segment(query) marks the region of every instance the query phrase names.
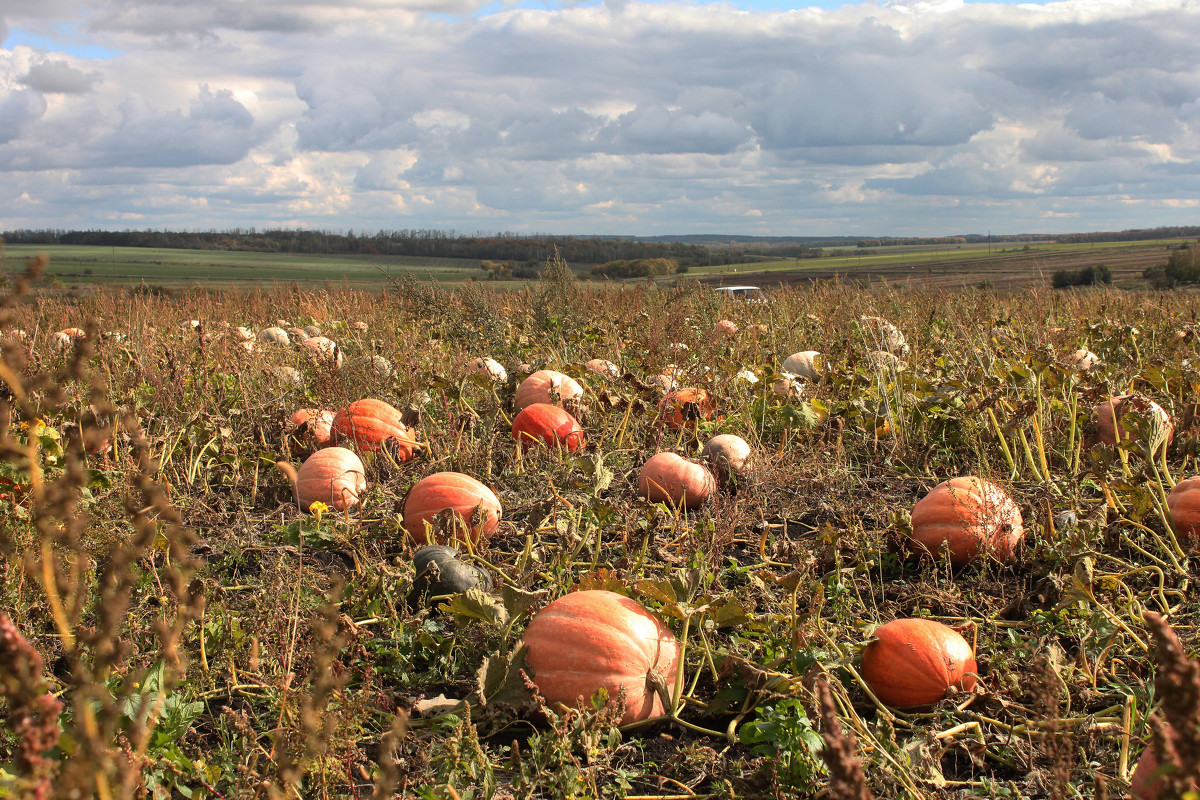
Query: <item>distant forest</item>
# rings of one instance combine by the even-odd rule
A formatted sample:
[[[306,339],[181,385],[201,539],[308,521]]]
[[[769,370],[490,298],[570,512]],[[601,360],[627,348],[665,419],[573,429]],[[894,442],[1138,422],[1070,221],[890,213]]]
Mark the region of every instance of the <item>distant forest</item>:
[[[648,237],[574,236],[505,233],[467,235],[452,231],[429,229],[381,231],[371,234],[282,229],[274,230],[240,229],[206,232],[180,232],[145,230],[108,231],[16,230],[5,232],[2,239],[9,244],[44,245],[80,245],[323,254],[350,254],[436,257],[542,263],[552,256],[556,247],[560,256],[571,264],[590,265],[641,259],[672,259],[681,267],[732,264],[758,260],[820,257],[823,247],[880,247],[894,245],[943,245],[991,242],[1057,242],[1066,243],[1111,242],[1200,236],[1200,225],[1106,232],[1063,234],[973,235],[923,238],[901,237],[771,237],[704,235]]]

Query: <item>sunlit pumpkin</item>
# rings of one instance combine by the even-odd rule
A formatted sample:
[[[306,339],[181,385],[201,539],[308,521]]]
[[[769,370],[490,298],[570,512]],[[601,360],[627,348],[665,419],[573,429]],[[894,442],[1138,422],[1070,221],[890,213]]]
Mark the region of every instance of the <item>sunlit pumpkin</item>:
[[[665,710],[653,685],[659,681],[672,688],[678,667],[679,647],[675,636],[658,618],[632,599],[607,590],[590,590],[569,593],[548,605],[535,615],[522,638],[527,648],[525,660],[539,693],[551,704],[559,703],[572,708],[590,707],[591,698],[602,688],[606,690],[609,702],[614,702],[624,689],[625,709],[619,723],[625,725],[663,715]]]
[[[1178,534],[1186,539],[1200,539],[1200,475],[1180,481],[1167,496],[1168,507],[1172,523]]]
[[[859,320],[870,346],[896,353],[904,354],[909,351],[909,347],[902,332],[895,326],[885,319],[877,316],[862,316]]]
[[[409,460],[418,446],[413,432],[403,424],[401,412],[384,401],[369,398],[355,401],[336,413],[331,426],[332,434],[337,441],[348,441],[365,450],[372,451],[377,450],[386,441],[401,460]]]
[[[638,478],[639,494],[652,502],[667,502],[673,505],[693,509],[703,504],[716,488],[714,475],[701,463],[686,459],[675,453],[663,452],[652,457],[643,465]]]
[[[343,354],[340,347],[332,340],[323,336],[311,336],[302,342],[303,348],[318,362],[327,362],[341,367],[343,360]]]
[[[1170,442],[1173,435],[1173,426],[1167,412],[1155,402],[1139,394],[1132,394],[1113,397],[1093,407],[1093,418],[1096,423],[1099,442],[1114,446],[1119,440],[1128,440],[1134,438],[1135,432],[1127,425],[1123,425],[1122,420],[1127,413],[1134,412],[1142,418],[1149,437],[1147,444],[1153,449]]]
[[[502,512],[500,501],[492,490],[478,480],[459,472],[439,472],[424,478],[411,488],[404,501],[403,518],[405,528],[417,544],[443,543],[430,541],[427,526],[436,529],[435,520],[444,513],[452,535],[445,537],[476,541],[488,539],[497,531]]]
[[[1160,762],[1152,739],[1150,744],[1142,753],[1130,778],[1130,795],[1137,800],[1158,800],[1163,788],[1163,776],[1155,774],[1159,771]],[[1167,736],[1177,748],[1180,736],[1173,728],[1167,727]],[[1195,792],[1200,788],[1192,781],[1189,790]]]
[[[504,383],[508,379],[507,371],[498,361],[487,357],[479,357],[468,362],[466,369],[468,376],[480,376],[495,383]]]
[[[282,327],[272,326],[259,331],[257,338],[259,342],[263,343],[287,345],[291,342],[288,334]]]
[[[581,450],[586,442],[580,423],[568,412],[560,407],[546,403],[535,403],[526,407],[513,419],[512,434],[518,445],[545,444],[551,447],[562,446],[573,453]]]
[[[672,428],[678,429],[685,426],[694,427],[697,418],[706,420],[711,419],[715,411],[715,405],[706,390],[695,387],[685,387],[669,393],[660,402],[659,420]]]
[[[605,359],[598,358],[594,358],[585,363],[584,367],[590,371],[602,377],[614,379],[620,377],[620,371],[616,364]]]
[[[804,380],[814,381],[819,377],[824,368],[824,362],[822,353],[811,350],[794,353],[786,358],[781,365],[782,372],[791,373]]]
[[[315,452],[304,461],[297,474],[296,490],[301,510],[307,511],[313,503],[319,501],[334,509],[341,511],[358,503],[360,495],[365,492],[367,485],[364,464],[353,451],[340,447],[328,447]]]
[[[722,319],[717,322],[714,327],[715,334],[719,336],[731,336],[736,335],[739,329],[736,323],[730,320]]]
[[[862,677],[878,699],[886,705],[900,709],[927,709],[942,700],[951,688],[970,692],[976,684],[976,663],[971,645],[956,631],[937,621],[925,619],[897,619],[880,626],[862,654]]]
[[[954,478],[940,483],[914,506],[911,519],[911,538],[918,548],[936,556],[945,549],[953,566],[962,566],[986,555],[1003,562],[1009,561],[1024,535],[1021,513],[1016,504],[1000,485],[972,476]]]
[[[742,437],[732,434],[718,434],[710,439],[705,445],[701,454],[712,466],[712,470],[722,483],[728,481],[731,476],[741,476],[745,474],[748,459],[752,452],[750,446]]]
[[[517,412],[534,403],[556,403],[562,400],[579,399],[583,397],[583,387],[571,377],[555,370],[540,370],[531,374],[518,386],[515,396],[514,405]]]
[[[335,414],[332,410],[309,408],[304,408],[296,411],[289,420],[293,435],[299,442],[310,438],[317,447],[323,447],[330,443],[332,434],[331,429]]]
[[[1080,372],[1088,372],[1101,361],[1095,353],[1085,349],[1079,349],[1063,357],[1062,362],[1065,366]]]

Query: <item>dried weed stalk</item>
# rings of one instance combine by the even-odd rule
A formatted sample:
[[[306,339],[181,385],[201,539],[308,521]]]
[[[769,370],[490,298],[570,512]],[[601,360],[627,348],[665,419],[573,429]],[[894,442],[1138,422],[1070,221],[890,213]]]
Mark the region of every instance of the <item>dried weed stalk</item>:
[[[837,714],[837,707],[827,681],[821,676],[816,684],[823,729],[821,734],[825,744],[821,754],[828,768],[828,796],[836,800],[873,800],[874,796],[867,786],[861,763],[856,753],[857,743],[853,732],[843,729]]]
[[[1144,616],[1154,641],[1154,658],[1157,666],[1156,693],[1161,699],[1161,712],[1151,717],[1152,747],[1163,774],[1159,796],[1167,798],[1183,797],[1185,793],[1195,791],[1200,782],[1200,662],[1189,658],[1172,628],[1160,615],[1147,611]],[[1168,765],[1174,765],[1175,769],[1163,769]]]

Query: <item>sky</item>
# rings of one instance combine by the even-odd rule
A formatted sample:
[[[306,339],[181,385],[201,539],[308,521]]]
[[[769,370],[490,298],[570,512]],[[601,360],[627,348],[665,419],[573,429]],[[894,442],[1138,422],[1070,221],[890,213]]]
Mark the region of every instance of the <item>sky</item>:
[[[653,2],[618,0],[0,0],[0,228],[219,230],[280,227],[363,232],[409,229],[562,234],[940,235],[1107,230],[1200,224],[1200,0],[1068,0],[1018,3],[947,0]]]

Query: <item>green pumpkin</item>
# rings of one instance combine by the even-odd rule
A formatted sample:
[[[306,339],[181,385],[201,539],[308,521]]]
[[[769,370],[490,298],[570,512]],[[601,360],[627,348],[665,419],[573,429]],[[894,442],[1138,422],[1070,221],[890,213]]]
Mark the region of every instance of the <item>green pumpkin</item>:
[[[413,558],[416,574],[408,600],[410,607],[417,607],[428,602],[429,598],[458,594],[473,588],[479,588],[486,592],[493,588],[492,578],[487,571],[459,560],[457,551],[451,547],[440,545],[430,545],[421,548],[415,552]]]

